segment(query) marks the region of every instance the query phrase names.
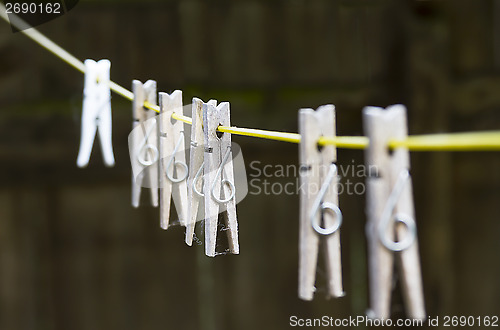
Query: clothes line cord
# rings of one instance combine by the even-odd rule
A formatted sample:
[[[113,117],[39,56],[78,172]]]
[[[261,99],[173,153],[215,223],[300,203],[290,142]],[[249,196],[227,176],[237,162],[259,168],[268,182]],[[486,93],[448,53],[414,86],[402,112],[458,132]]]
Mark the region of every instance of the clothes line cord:
[[[500,131],[492,131],[489,132],[453,133],[445,134],[413,135],[404,140],[391,140],[388,148],[406,148],[413,151],[500,151]],[[29,25],[12,13],[8,16],[4,5],[0,3],[0,15],[4,20],[17,28],[24,34],[50,52],[80,72],[85,73],[85,64],[34,28],[24,28]],[[257,129],[222,126],[218,126],[217,130],[224,133],[294,143],[300,143],[300,134]],[[338,148],[355,149],[365,149],[369,144],[369,138],[361,136],[338,136],[336,137],[321,137],[318,142],[319,145],[334,145]],[[131,101],[135,98],[132,92],[110,80],[110,89],[119,95]],[[190,117],[178,115],[174,113],[171,118],[191,125],[192,121]],[[146,101],[144,107],[160,113],[159,106]]]

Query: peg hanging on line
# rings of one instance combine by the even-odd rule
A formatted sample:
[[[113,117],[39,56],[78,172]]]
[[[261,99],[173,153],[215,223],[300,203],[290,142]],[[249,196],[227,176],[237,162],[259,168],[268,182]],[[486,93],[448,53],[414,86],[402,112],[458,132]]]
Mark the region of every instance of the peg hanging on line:
[[[367,179],[366,196],[367,205],[366,209],[368,222],[366,230],[368,245],[370,292],[370,309],[368,313],[369,318],[386,319],[390,317],[390,309],[391,293],[393,285],[393,264],[396,257],[399,271],[405,305],[408,317],[414,319],[426,319],[424,303],[421,274],[413,203],[411,178],[409,174],[410,163],[408,148],[400,147],[390,151],[387,146],[390,139],[403,140],[407,138],[407,125],[406,108],[402,105],[394,105],[386,109],[375,107],[364,107],[363,112],[363,123],[366,134],[370,140],[370,145],[365,151],[365,161],[369,175]]]
[[[182,97],[182,91],[176,90],[172,94],[160,93],[160,113],[159,126],[160,135],[159,139],[160,145],[160,222],[162,229],[167,229],[169,225],[169,220],[171,201],[173,198],[180,224],[186,226],[188,208],[187,185],[188,168],[185,155],[184,128],[183,123],[179,121],[172,121],[172,113],[183,116]]]
[[[319,107],[316,111],[312,109],[299,109],[299,131],[302,137],[299,147],[301,189],[300,196],[299,264],[299,298],[312,301],[315,290],[315,281],[320,240],[324,240],[327,280],[327,296],[332,297],[340,297],[344,295],[342,280],[340,234],[340,227],[342,223],[342,214],[338,206],[338,193],[337,189],[338,181],[336,162],[336,149],[333,145],[319,146],[318,141],[321,136],[335,136],[335,108],[332,104]]]
[[[145,186],[150,187],[151,203],[154,207],[158,207],[158,162],[159,158],[158,139],[158,128],[156,114],[155,112],[144,107],[144,102],[147,101],[153,104],[157,104],[157,94],[156,81],[148,80],[143,84],[137,80],[133,80],[132,85],[134,96],[132,104],[133,126],[133,130],[130,136],[129,146],[132,166],[139,169],[137,174],[133,172],[132,179],[132,206],[138,207],[140,202],[141,189]],[[147,176],[149,182],[145,184],[143,179]]]
[[[96,134],[98,134],[101,144],[103,159],[106,166],[111,167],[115,164],[112,145],[112,123],[111,104],[110,81],[110,68],[111,64],[109,60],[104,59],[97,62],[88,58],[84,63],[85,69],[84,95],[82,112],[80,145],[77,162],[78,167],[85,167],[88,165],[92,149]]]

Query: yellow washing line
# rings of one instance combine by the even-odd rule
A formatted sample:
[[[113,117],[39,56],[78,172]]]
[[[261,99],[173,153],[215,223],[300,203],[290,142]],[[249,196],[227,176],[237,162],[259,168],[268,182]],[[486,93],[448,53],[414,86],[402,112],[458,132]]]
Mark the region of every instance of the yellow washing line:
[[[390,149],[403,147],[415,151],[500,151],[500,131],[487,132],[459,133],[410,136],[404,140],[390,140],[389,145]],[[64,61],[81,72],[85,73],[85,66],[82,62],[34,28],[22,29],[28,25],[15,15],[11,14],[7,16],[4,5],[0,3],[0,15],[4,20],[17,27],[21,32]],[[280,132],[246,128],[220,126],[216,129],[221,132],[264,139],[296,143],[300,143],[300,135],[296,133]],[[369,138],[361,136],[339,136],[337,137],[321,137],[318,142],[319,145],[334,145],[339,148],[358,149],[365,149],[369,144]],[[119,95],[131,101],[134,97],[133,93],[111,80],[109,88]],[[172,118],[188,124],[192,124],[191,118],[173,113]],[[146,101],[144,107],[160,113],[159,105],[152,104]]]

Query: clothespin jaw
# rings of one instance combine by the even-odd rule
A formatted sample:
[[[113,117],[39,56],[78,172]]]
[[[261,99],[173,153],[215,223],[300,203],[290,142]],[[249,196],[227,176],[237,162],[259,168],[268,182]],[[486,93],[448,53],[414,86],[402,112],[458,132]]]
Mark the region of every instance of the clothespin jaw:
[[[379,319],[386,319],[390,317],[390,306],[393,277],[393,268],[394,258],[399,259],[398,266],[407,316],[413,319],[425,319],[426,315],[425,311],[415,221],[411,178],[409,174],[410,165],[408,149],[402,147],[390,151],[388,147],[390,139],[404,140],[407,136],[407,123],[406,108],[402,105],[394,105],[386,109],[375,107],[366,107],[363,111],[363,121],[365,133],[371,142],[365,152],[365,160],[369,176],[367,180],[367,231],[369,262],[370,288],[370,309],[367,316]]]
[[[205,252],[207,256],[216,256],[216,249],[217,229],[220,207],[227,209],[221,213],[221,218],[225,220],[225,230],[228,236],[229,248],[229,252],[235,254],[239,254],[238,229],[238,225],[236,215],[236,209],[233,161],[231,146],[231,134],[217,132],[218,125],[230,126],[230,111],[228,102],[222,102],[217,106],[210,104],[203,104],[204,153],[204,181],[203,186],[205,214]]]
[[[132,178],[132,206],[138,207],[140,202],[140,196],[145,176],[150,181],[146,186],[150,187],[151,199],[152,206],[158,206],[158,162],[159,157],[158,142],[158,126],[156,122],[156,113],[152,110],[146,109],[143,102],[147,101],[152,104],[157,104],[156,87],[156,81],[150,80],[143,84],[137,80],[133,80],[132,85],[132,90],[134,94],[134,98],[132,104],[133,128],[141,131],[132,134],[131,145],[131,149],[134,154],[131,154],[131,161],[138,162],[139,166],[143,169],[140,174]]]
[[[90,59],[84,61],[85,67],[84,93],[82,114],[81,135],[79,153],[77,159],[77,167],[87,167],[89,160],[96,133],[98,131],[101,144],[103,159],[106,166],[110,167],[115,165],[112,144],[112,123],[111,106],[110,83],[110,68],[111,64],[109,60],[105,59],[96,62]]]
[[[198,215],[198,211],[200,204],[203,204],[204,197],[203,190],[203,177],[204,155],[204,143],[203,120],[203,108],[204,102],[197,98],[193,98],[192,103],[192,123],[191,132],[190,155],[188,186],[188,206],[185,243],[190,246],[192,245],[196,221],[200,218]],[[218,102],[215,100],[211,100],[206,103],[216,106]],[[203,214],[204,212],[204,204],[203,206]]]
[[[315,280],[320,239],[324,239],[327,274],[328,297],[340,297],[344,295],[342,280],[340,240],[340,226],[342,222],[342,215],[338,206],[338,193],[337,189],[338,179],[336,165],[336,149],[334,145],[319,146],[318,141],[321,136],[335,136],[335,108],[332,104],[319,107],[316,112],[312,109],[299,109],[299,132],[301,136],[301,141],[299,147],[301,187],[300,196],[299,278],[299,298],[312,301],[315,290]]]
[[[163,229],[167,229],[169,225],[170,206],[172,196],[181,225],[185,225],[187,218],[188,199],[187,194],[187,184],[188,168],[185,155],[184,130],[183,123],[172,119],[173,112],[178,115],[183,115],[182,91],[176,90],[172,94],[160,93],[160,121],[159,119],[160,143],[160,224]]]

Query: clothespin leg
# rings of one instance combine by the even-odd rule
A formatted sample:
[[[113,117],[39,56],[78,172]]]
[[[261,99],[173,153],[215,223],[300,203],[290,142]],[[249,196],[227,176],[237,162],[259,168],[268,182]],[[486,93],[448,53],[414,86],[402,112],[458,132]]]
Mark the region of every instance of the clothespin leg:
[[[318,252],[319,238],[313,229],[309,220],[309,212],[312,206],[313,201],[309,195],[301,194],[300,199],[300,217],[299,240],[299,298],[305,300],[312,300],[315,292],[315,284],[317,260]],[[303,168],[301,175],[301,187],[310,187],[313,178],[313,174],[310,170]]]
[[[88,164],[91,153],[93,142],[95,138],[97,127],[94,121],[95,120],[90,111],[86,110],[84,105],[82,116],[81,134],[79,151],[77,159],[77,166],[81,168],[87,166]]]
[[[391,295],[393,284],[393,254],[382,245],[380,241],[378,228],[380,224],[380,220],[388,194],[387,188],[380,178],[367,178],[366,196],[367,206],[366,210],[368,222],[367,225],[367,233],[369,272],[370,298],[370,309],[368,313],[369,318],[386,319],[390,317],[390,307]],[[389,237],[394,237],[393,231],[388,229],[385,233]]]
[[[194,184],[197,192],[202,192],[202,180],[203,176],[198,179],[197,174],[201,171],[201,176],[203,171],[204,149],[203,151],[204,137],[202,128],[203,118],[203,102],[197,98],[193,98],[192,105],[192,123],[191,138],[190,153],[189,174],[187,187],[188,191],[188,207],[187,214],[186,235],[185,240],[187,245],[191,246],[193,239],[195,227],[198,216],[200,200],[202,199],[202,196],[195,192],[193,184]]]
[[[148,174],[150,182],[151,205],[158,208],[158,199],[159,201],[158,193],[159,195],[158,186],[158,182],[159,182],[158,178],[159,158],[158,161],[148,167]],[[154,126],[152,133],[148,136],[148,143],[157,147],[158,149],[158,127],[157,122],[155,119],[150,125]],[[150,115],[150,119],[151,118],[155,117],[155,113],[149,110],[152,115]]]
[[[229,249],[232,254],[239,254],[238,221],[237,223],[236,204],[236,199],[234,195],[226,204],[226,222],[228,239],[229,245]],[[224,178],[230,182],[235,182],[234,175],[233,162],[228,160],[224,166],[223,172]],[[223,188],[224,195],[222,197],[223,199],[227,199],[233,194],[235,194],[235,191],[231,191],[231,187],[224,183]],[[232,152],[230,152],[229,158],[232,160]],[[235,189],[234,185],[232,189]]]
[[[204,190],[205,218],[205,252],[207,256],[215,257],[216,253],[216,244],[217,230],[219,211],[219,204],[213,199],[212,194],[216,196],[220,196],[221,187],[220,182],[220,178],[216,182],[216,177],[217,167],[221,159],[220,154],[220,150],[218,146],[212,147],[206,144],[205,148],[204,159]]]
[[[188,206],[187,197],[187,180],[184,180],[173,186],[172,198],[178,214],[180,224],[186,227],[187,221],[187,210]]]
[[[401,274],[401,282],[406,311],[409,318],[422,320],[426,318],[425,305],[423,293],[418,243],[416,237],[412,245],[398,254],[400,259],[399,266]],[[399,200],[397,213],[403,210],[414,218],[414,210],[412,194],[412,185],[411,178],[409,178]],[[398,222],[396,228],[396,232],[399,242],[410,235],[406,226]]]
[[[236,209],[236,190],[234,174],[231,135],[228,133],[223,133],[220,139],[220,154],[222,170],[218,179],[217,184],[221,183],[223,195],[222,200],[228,201],[225,203],[226,211],[224,212],[226,223],[226,232],[228,239],[229,247],[229,251],[234,254],[239,254],[239,250],[238,227]],[[219,120],[217,125],[231,126],[230,119],[230,112],[229,103],[224,102],[217,108]]]
[[[105,165],[109,167],[114,166],[115,162],[112,145],[112,126],[111,107],[107,104],[106,108],[101,110],[99,121],[99,126],[98,130],[101,147],[103,157]]]
[[[169,224],[172,190],[172,183],[167,179],[165,174],[168,171],[172,171],[172,168],[167,168],[166,164],[168,159],[164,158],[160,160],[161,179],[162,177],[160,192],[161,197],[160,206],[160,224],[161,228],[165,230],[169,228]]]
[[[340,239],[340,231],[338,230],[325,238],[325,251],[327,278],[328,295],[331,297],[341,297],[345,295],[343,290],[342,277],[341,248]],[[335,205],[339,205],[337,187],[338,179],[336,174],[325,196],[325,200],[330,201]],[[330,228],[336,225],[336,222],[339,221],[332,212],[324,212],[323,215],[324,224],[325,228]],[[323,173],[323,177],[324,179],[328,173]]]
[[[199,202],[201,197],[197,195],[193,190],[193,182],[194,176],[188,180],[188,199],[189,203],[188,207],[187,216],[186,232],[185,241],[187,245],[191,246],[192,244],[196,222],[197,214],[198,214]],[[202,191],[202,186],[201,182],[195,182],[198,191]]]

